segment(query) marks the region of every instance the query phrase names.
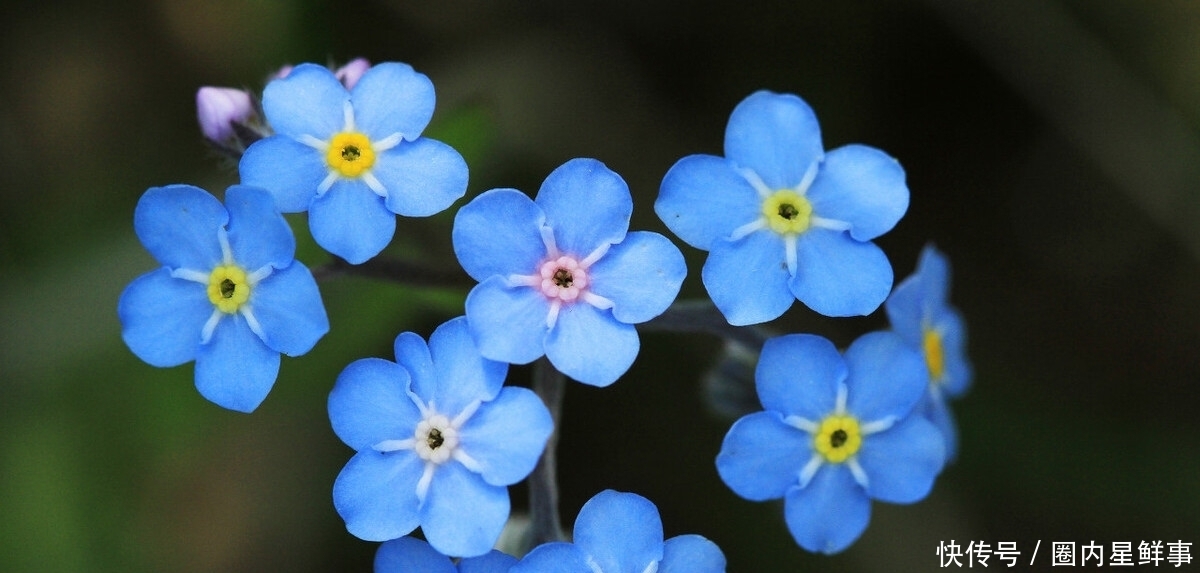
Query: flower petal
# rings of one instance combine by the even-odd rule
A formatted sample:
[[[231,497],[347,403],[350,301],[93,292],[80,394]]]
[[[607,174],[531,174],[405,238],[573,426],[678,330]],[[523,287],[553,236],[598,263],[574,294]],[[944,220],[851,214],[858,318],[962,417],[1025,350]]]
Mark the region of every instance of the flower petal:
[[[543,544],[534,548],[509,570],[509,573],[589,573],[593,571],[588,563],[587,556],[582,550],[573,544],[558,542],[552,542]]]
[[[228,222],[228,213],[222,204],[212,195],[200,188],[188,185],[172,185],[148,189],[139,200],[134,212],[134,228],[139,239],[152,256],[166,267],[173,269],[188,269],[207,272],[224,260],[218,237],[219,229]]]
[[[725,573],[726,560],[718,545],[699,535],[690,534],[677,536],[666,540],[664,547],[664,555],[657,573]]]
[[[398,440],[413,437],[417,425],[422,418],[421,413],[406,392],[409,381],[408,371],[398,364],[378,358],[367,358],[354,361],[340,373],[328,398],[328,411],[333,431],[344,443],[358,451],[370,450],[372,446],[386,440]]]
[[[815,114],[808,104],[795,95],[758,91],[745,99],[736,106],[727,124],[724,147],[726,157],[740,167],[752,169],[771,190],[797,187],[812,163],[821,159],[823,152],[820,130]]]
[[[741,326],[766,322],[779,317],[792,305],[795,297],[789,289],[784,246],[778,235],[769,231],[758,231],[736,241],[721,240],[714,243],[702,270],[702,281],[713,302],[732,325]]]
[[[945,460],[947,464],[952,463],[957,458],[958,444],[958,431],[954,415],[944,394],[932,386],[926,394],[922,404],[918,406],[917,414],[923,416],[928,420],[938,429],[942,436],[945,450]]]
[[[476,341],[480,352],[485,358],[516,364],[526,364],[545,354],[544,345],[547,331],[546,320],[550,305],[539,291],[526,287],[509,287],[506,278],[494,276],[476,285],[469,293],[465,302],[465,310],[471,332]]]
[[[847,379],[848,371],[846,363],[831,341],[819,336],[808,334],[792,334],[771,338],[764,344],[755,373],[757,394],[765,409],[775,411],[787,416],[795,415],[816,422],[835,410],[838,385]]]
[[[349,101],[350,95],[330,70],[322,66],[306,63],[294,67],[286,77],[271,81],[263,91],[262,103],[265,116],[274,132],[293,138],[309,135],[323,141],[344,128],[344,102]]]
[[[928,495],[937,476],[945,464],[945,443],[942,435],[932,423],[920,416],[911,416],[884,431],[866,436],[856,456],[868,478],[867,493],[872,498],[893,503],[911,503],[922,499]]]
[[[488,553],[481,556],[461,559],[458,565],[459,569],[458,573],[508,573],[511,567],[517,563],[517,559],[514,557],[501,552],[497,550],[493,550]]]
[[[333,488],[333,501],[338,514],[345,520],[347,529],[353,535],[367,541],[386,541],[404,536],[412,532],[420,523],[419,502],[416,495],[417,484],[424,471],[424,462],[411,449],[384,453],[368,448],[356,453],[337,476]]]
[[[495,398],[500,391],[507,374],[507,363],[485,359],[481,356],[471,335],[465,317],[457,317],[442,324],[430,335],[429,349],[438,383],[432,397],[439,411],[446,413],[452,417],[463,410],[473,401],[481,400],[486,402]]]
[[[374,563],[374,572],[379,573],[459,573],[449,558],[433,549],[427,542],[411,537],[402,537],[382,543],[376,553]]]
[[[290,227],[277,208],[272,197],[265,189],[243,185],[233,185],[226,191],[225,202],[229,215],[227,234],[233,256],[236,262],[248,271],[252,272],[268,265],[278,269],[288,266],[293,261],[295,250],[295,240]]]
[[[671,231],[688,244],[701,250],[710,250],[716,241],[729,238],[734,230],[759,218],[762,199],[758,193],[728,159],[710,155],[691,155],[681,159],[670,168],[664,177],[655,204],[655,212]]]
[[[468,179],[468,167],[461,155],[453,148],[441,142],[426,138],[421,138],[411,142],[404,142],[379,154],[372,172],[387,190],[386,204],[389,210],[400,215],[415,217],[429,216],[443,211],[466,193]]]
[[[256,409],[266,397],[275,382],[280,364],[280,354],[268,347],[249,327],[244,318],[240,314],[223,316],[218,323],[209,342],[200,346],[196,359],[195,374],[195,384],[202,396],[216,404],[228,409],[248,413]]]
[[[594,562],[599,570],[617,572],[644,572],[650,563],[661,561],[663,557],[663,537],[662,524],[657,507],[647,499],[637,494],[605,490],[592,497],[580,510],[574,526],[574,543],[587,554],[590,562]]]
[[[789,287],[796,297],[811,309],[826,316],[839,317],[869,314],[879,307],[889,294],[893,279],[892,269],[884,252],[874,244],[855,241],[847,233],[820,229],[813,229],[799,236],[797,242],[797,273],[790,280]]]
[[[909,201],[909,191],[905,183],[905,172],[895,159],[878,149],[862,145],[848,145],[829,152],[807,194],[815,215],[850,223],[850,234],[855,240],[868,241],[890,231],[906,212]]]
[[[407,140],[416,139],[429,123],[435,109],[435,92],[433,84],[426,75],[417,72],[406,63],[386,62],[371,66],[356,84],[350,95],[354,108],[357,127],[371,139],[381,139],[400,132]]]
[[[140,276],[129,284],[121,294],[117,309],[122,327],[122,337],[132,352],[145,362],[158,367],[176,366],[195,359],[200,344],[202,328],[214,311],[214,307],[208,299],[204,285],[194,282],[171,277],[169,269],[163,267]]]
[[[924,394],[928,385],[928,373],[922,355],[916,350],[905,344],[899,336],[889,331],[878,331],[864,334],[850,344],[844,355],[849,371],[847,382],[849,388],[847,410],[865,423],[892,417],[899,419],[908,415]]]
[[[239,162],[239,174],[243,184],[267,189],[272,195],[281,212],[300,212],[307,211],[319,185],[329,173],[329,167],[318,150],[285,136],[277,135],[258,140],[247,148]]]
[[[939,382],[949,397],[956,397],[962,395],[970,388],[973,377],[973,367],[967,355],[966,348],[966,328],[964,320],[956,310],[950,307],[945,307],[933,317],[934,328],[938,330],[941,336],[945,372],[943,378]]]
[[[431,546],[446,555],[469,557],[482,555],[491,550],[498,539],[510,512],[510,501],[506,487],[486,484],[480,477],[456,462],[440,465],[435,472],[425,501],[421,508],[421,528]]]
[[[798,544],[806,550],[828,554],[837,553],[847,548],[863,533],[870,520],[870,500],[848,470],[839,464],[821,467],[806,488],[795,488],[789,491],[785,500],[785,517],[789,530]]]
[[[294,262],[288,267],[277,270],[253,287],[250,301],[254,316],[262,327],[265,342],[271,349],[289,356],[298,356],[307,353],[329,330],[329,323],[317,284],[309,269],[299,262]]]
[[[780,414],[776,412],[766,411],[753,413],[741,418],[734,423],[724,438],[720,452],[716,458],[716,466],[721,479],[736,494],[750,501],[763,501],[783,497],[790,487],[798,485],[800,471],[812,456],[812,439],[809,434],[783,423]]]
[[[541,208],[520,191],[513,189],[493,189],[479,195],[458,210],[454,221],[452,240],[455,254],[468,275],[481,282],[494,275],[505,277],[513,274],[528,275],[536,273],[540,263],[547,255],[540,231],[545,222],[545,216]]]
[[[645,322],[657,316],[667,309],[676,298],[687,271],[684,259],[678,248],[662,235],[650,232],[631,232],[622,242],[615,245],[598,261],[588,269],[591,291],[613,302],[612,313],[617,320],[631,324]]]
[[[407,371],[410,378],[409,389],[426,404],[434,400],[439,382],[428,345],[418,334],[411,332],[403,332],[396,337],[394,344],[394,349],[397,363]]]
[[[553,430],[553,422],[549,412],[539,397],[527,388],[505,387],[494,400],[484,403],[460,430],[460,446],[466,454],[479,463],[481,476],[488,484],[506,486],[519,482],[532,472]]]
[[[553,229],[558,248],[561,252],[580,258],[585,257],[600,246],[620,242],[628,230],[633,204],[628,186],[620,176],[595,159],[577,158],[565,163],[550,173],[540,188],[535,201],[545,212],[546,224]]]
[[[313,237],[321,247],[353,264],[359,264],[373,257],[383,250],[392,239],[396,226],[395,215],[385,207],[383,198],[376,195],[360,182],[338,181],[329,191],[313,200],[309,215],[309,224]]]
[[[556,324],[545,340],[545,352],[551,363],[561,372],[578,381],[589,385],[603,387],[610,385],[629,369],[638,354],[640,343],[636,329],[631,325],[616,321],[608,310],[601,310],[586,303],[578,302],[561,307]]]

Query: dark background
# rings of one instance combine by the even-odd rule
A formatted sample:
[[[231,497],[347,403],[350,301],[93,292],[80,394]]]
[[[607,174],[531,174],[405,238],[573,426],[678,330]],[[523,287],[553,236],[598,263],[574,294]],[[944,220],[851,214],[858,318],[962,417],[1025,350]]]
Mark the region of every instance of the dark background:
[[[193,94],[203,84],[261,89],[266,76],[284,63],[399,60],[430,76],[440,96],[430,135],[458,146],[472,167],[469,196],[496,186],[534,191],[549,171],[574,156],[597,157],[626,178],[636,198],[633,228],[666,231],[651,210],[661,177],[675,160],[690,153],[720,154],[725,121],[736,102],[757,89],[797,93],[816,109],[827,148],[859,142],[885,149],[905,166],[912,197],[908,215],[880,241],[900,279],[912,271],[921,246],[932,240],[952,259],[953,297],[969,321],[976,386],[956,406],[962,433],[961,459],[944,471],[929,499],[909,507],[875,503],[871,525],[857,544],[834,558],[806,554],[788,536],[779,504],[743,502],[721,484],[711,463],[730,422],[706,408],[698,382],[722,346],[703,336],[644,332],[641,358],[626,377],[604,391],[573,384],[567,390],[560,455],[564,521],[569,525],[582,502],[604,487],[637,492],[658,503],[668,535],[700,532],[724,548],[731,571],[918,571],[936,568],[938,542],[1017,541],[1024,566],[1039,539],[1038,569],[1048,565],[1051,541],[1105,544],[1120,541],[1200,541],[1200,357],[1200,4],[1184,0],[726,2],[604,1],[303,2],[231,0],[7,2],[2,10],[0,116],[0,571],[368,571],[376,545],[350,537],[332,507],[330,486],[351,452],[331,434],[325,397],[341,367],[362,356],[390,356],[392,338],[403,329],[425,334],[461,310],[462,290],[429,291],[345,276],[321,284],[333,330],[307,357],[285,360],[276,388],[253,416],[225,411],[201,399],[192,385],[192,366],[161,370],[140,363],[120,341],[115,301],[128,281],[155,266],[132,233],[132,208],[146,187],[188,182],[218,193],[236,180],[236,170],[207,149],[196,126]],[[449,247],[449,221],[465,199],[440,217],[403,221],[389,253],[457,269]],[[779,324],[785,330],[821,333],[842,344],[885,323],[880,313],[862,319],[823,320],[797,304]],[[678,242],[690,261],[683,297],[699,297],[702,254]],[[299,216],[293,218],[306,264],[323,263]],[[511,382],[525,385],[529,369],[513,368]]]

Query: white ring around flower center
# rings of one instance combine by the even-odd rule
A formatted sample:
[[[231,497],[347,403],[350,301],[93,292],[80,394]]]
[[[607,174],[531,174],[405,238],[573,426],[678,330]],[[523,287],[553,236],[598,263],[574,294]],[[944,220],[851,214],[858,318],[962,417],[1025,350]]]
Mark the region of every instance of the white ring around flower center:
[[[419,422],[414,433],[414,447],[416,452],[423,460],[436,464],[442,464],[451,458],[459,443],[458,432],[451,420],[443,414],[434,414]]]

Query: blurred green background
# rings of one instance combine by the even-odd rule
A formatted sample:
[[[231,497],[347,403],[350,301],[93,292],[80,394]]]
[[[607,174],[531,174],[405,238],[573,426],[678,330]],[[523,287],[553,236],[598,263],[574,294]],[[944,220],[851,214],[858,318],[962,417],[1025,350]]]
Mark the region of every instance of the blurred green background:
[[[710,337],[645,332],[641,357],[628,375],[608,390],[569,386],[559,447],[564,519],[569,526],[580,504],[604,487],[639,492],[659,505],[668,535],[700,532],[724,548],[731,571],[921,571],[936,568],[938,541],[1017,541],[1026,559],[1039,539],[1038,569],[1049,566],[1049,542],[1200,541],[1200,139],[1200,4],[1187,0],[1031,0],[1016,3],[960,0],[670,2],[666,0],[379,2],[248,0],[6,1],[0,42],[0,572],[368,571],[376,545],[350,537],[331,505],[331,483],[352,452],[332,435],[325,412],[326,395],[341,367],[362,356],[390,356],[391,340],[402,329],[425,334],[461,309],[462,291],[431,292],[343,276],[321,284],[333,330],[307,357],[285,360],[276,388],[253,416],[225,411],[201,399],[192,385],[192,366],[158,370],[138,361],[121,343],[114,305],[124,285],[155,265],[132,234],[132,208],[146,187],[188,182],[218,193],[236,180],[236,170],[207,149],[196,128],[193,93],[203,84],[261,89],[266,76],[284,63],[341,63],[355,57],[409,62],[434,81],[440,99],[430,134],[460,147],[472,167],[469,196],[496,186],[534,191],[550,169],[575,156],[597,157],[626,178],[635,195],[634,228],[666,231],[651,210],[661,177],[675,160],[689,153],[719,153],[727,115],[745,95],[762,88],[801,94],[818,113],[827,147],[866,142],[896,156],[907,170],[912,206],[897,228],[880,240],[900,279],[912,271],[921,246],[931,240],[950,256],[956,274],[952,298],[969,320],[976,386],[957,406],[963,450],[927,500],[912,506],[875,505],[870,528],[852,548],[835,557],[807,555],[790,541],[778,505],[741,501],[721,484],[711,463],[730,422],[707,409],[698,384],[721,344]],[[448,225],[459,203],[441,217],[403,221],[390,253],[455,270]],[[885,323],[880,313],[862,319],[822,320],[798,304],[781,321],[790,330],[822,333],[842,344]],[[681,244],[691,269],[683,296],[700,296],[702,254]],[[294,217],[305,263],[322,263],[299,217]],[[529,369],[513,368],[512,383],[525,384]]]

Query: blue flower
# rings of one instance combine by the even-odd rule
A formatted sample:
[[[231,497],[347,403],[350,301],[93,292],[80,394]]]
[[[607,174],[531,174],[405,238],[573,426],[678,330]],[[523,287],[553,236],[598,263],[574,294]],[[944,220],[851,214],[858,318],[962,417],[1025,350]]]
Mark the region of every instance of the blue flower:
[[[508,365],[481,358],[468,331],[464,317],[455,318],[436,328],[427,345],[417,334],[406,332],[395,338],[396,363],[374,357],[354,361],[340,374],[329,398],[328,408],[333,430],[347,444],[357,451],[338,476],[333,489],[334,505],[351,533],[365,540],[386,541],[407,535],[420,525],[429,543],[444,555],[477,556],[486,553],[496,542],[511,510],[507,487],[523,479],[532,471],[554,427],[549,412],[532,390],[515,387],[502,388]]]
[[[481,194],[458,211],[452,233],[454,250],[466,273],[479,282],[466,299],[466,315],[484,357],[522,365],[545,355],[559,371],[581,382],[606,387],[628,370],[641,347],[635,325],[658,316],[674,301],[687,270],[681,252],[667,238],[652,232],[627,232],[633,203],[626,182],[595,159],[573,159],[553,171],[544,182],[534,201],[516,189],[494,189]]]
[[[141,243],[164,266],[136,279],[123,291],[118,304],[123,339],[136,356],[154,366],[169,367],[195,360],[195,383],[201,395],[227,409],[251,413],[265,398],[277,378],[281,353],[293,356],[305,354],[330,328],[315,280],[306,266],[293,260],[295,244],[291,230],[265,190],[246,186],[233,186],[226,191],[227,207],[203,189],[183,184],[150,189],[138,200],[133,223]]]
[[[809,551],[836,553],[851,545],[865,529],[870,517],[870,499],[908,504],[925,498],[944,463],[944,445],[938,430],[923,417],[909,415],[927,386],[923,361],[893,332],[872,332],[854,341],[842,357],[830,341],[815,335],[797,334],[769,339],[764,346],[756,372],[756,389],[765,410],[742,417],[728,431],[716,460],[719,475],[735,493],[754,502],[784,497],[785,521],[798,544]]]
[[[469,173],[464,160],[451,146],[420,136],[433,114],[435,90],[428,78],[402,63],[384,63],[368,68],[350,91],[325,67],[303,63],[267,86],[263,94],[263,111],[275,134],[248,147],[239,165],[242,182],[269,189],[283,212],[309,211],[309,225],[316,242],[328,251],[356,265],[376,255],[390,242],[395,230],[395,215],[428,216],[444,210],[465,193]]]
[[[574,543],[553,542],[536,547],[511,569],[509,573],[646,573],[724,573],[726,561],[723,554],[714,543],[698,535],[681,535],[664,541],[662,523],[656,505],[636,494],[605,490],[592,498],[581,508],[574,526]]]
[[[830,316],[866,315],[874,311],[888,295],[894,275],[885,253],[870,241],[891,229],[906,212],[909,197],[904,171],[895,160],[876,148],[852,144],[824,153],[817,119],[807,103],[793,95],[758,91],[735,107],[725,131],[725,157],[692,154],[678,161],[665,175],[654,210],[668,227],[688,244],[709,252],[701,277],[710,297],[732,325],[746,325],[770,321],[782,315],[796,298],[818,313]]]
[[[493,550],[481,556],[461,559],[456,566],[450,558],[436,551],[426,542],[410,537],[401,537],[382,544],[377,551],[374,564],[374,573],[507,573],[517,559],[499,551]]]
[[[950,276],[949,264],[945,256],[930,244],[922,250],[916,271],[898,285],[885,303],[885,308],[893,330],[901,336],[909,346],[919,350],[925,358],[928,371],[928,389],[920,408],[921,412],[937,425],[945,437],[948,459],[954,459],[957,452],[957,429],[946,398],[961,396],[969,387],[972,379],[972,367],[966,355],[966,331],[965,322],[957,310],[948,303]]]

